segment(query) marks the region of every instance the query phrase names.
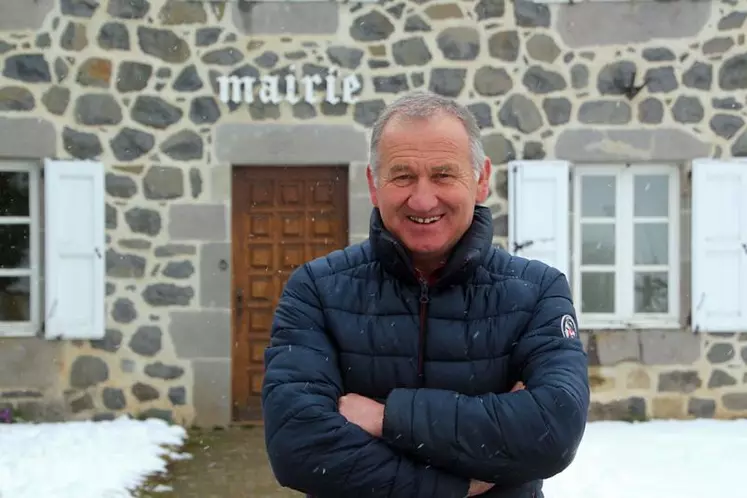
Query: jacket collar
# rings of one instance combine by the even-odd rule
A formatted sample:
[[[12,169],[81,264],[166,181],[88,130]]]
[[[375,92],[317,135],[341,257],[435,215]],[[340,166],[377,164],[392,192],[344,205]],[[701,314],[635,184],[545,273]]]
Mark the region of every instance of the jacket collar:
[[[471,226],[455,246],[445,265],[439,273],[436,286],[459,284],[468,281],[487,256],[492,246],[493,230],[492,217],[489,208],[482,206],[476,206]],[[374,208],[371,215],[369,238],[375,255],[387,272],[398,279],[411,284],[418,284],[418,278],[413,265],[411,252],[385,228],[378,208]]]

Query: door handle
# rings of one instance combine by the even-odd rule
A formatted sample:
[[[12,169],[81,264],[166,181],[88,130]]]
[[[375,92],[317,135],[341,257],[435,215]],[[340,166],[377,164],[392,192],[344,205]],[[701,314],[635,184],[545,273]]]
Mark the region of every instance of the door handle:
[[[235,294],[235,303],[237,314],[241,314],[243,310],[243,289],[239,288],[237,288]]]

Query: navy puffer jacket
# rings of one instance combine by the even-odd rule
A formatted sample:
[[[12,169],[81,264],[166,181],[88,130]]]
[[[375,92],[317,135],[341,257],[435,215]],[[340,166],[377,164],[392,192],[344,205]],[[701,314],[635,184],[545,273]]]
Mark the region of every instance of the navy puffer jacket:
[[[578,336],[568,338],[561,332],[561,317],[575,314],[566,277],[543,263],[513,256],[492,246],[492,221],[488,208],[476,207],[473,223],[432,286],[418,281],[406,249],[384,229],[377,209],[373,212],[369,240],[300,266],[288,280],[275,314],[271,342],[265,354],[266,373],[262,393],[266,443],[272,468],[280,484],[319,498],[465,498],[470,478],[497,484],[485,497],[518,498],[542,497],[541,482],[569,466],[584,432],[589,402],[587,359]],[[338,413],[338,400],[344,393],[355,393],[385,402],[384,437],[377,440]],[[526,390],[508,393],[519,379],[526,384]]]

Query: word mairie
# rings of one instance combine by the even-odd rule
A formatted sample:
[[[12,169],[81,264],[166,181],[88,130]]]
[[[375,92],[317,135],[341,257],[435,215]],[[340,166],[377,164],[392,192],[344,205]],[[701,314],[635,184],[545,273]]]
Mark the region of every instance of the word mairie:
[[[356,75],[349,75],[343,78],[338,75],[335,68],[331,68],[325,78],[318,74],[309,74],[298,78],[292,73],[294,69],[291,65],[291,73],[284,76],[265,75],[260,77],[226,75],[216,78],[219,85],[219,99],[224,103],[252,103],[255,99],[255,91],[258,87],[256,98],[261,102],[267,104],[277,104],[283,101],[293,104],[303,101],[312,104],[319,102],[322,97],[316,93],[322,90],[321,85],[326,84],[324,100],[330,104],[345,103],[354,103],[356,99],[353,94],[361,89],[361,83]],[[285,92],[281,91],[281,77],[284,81]]]

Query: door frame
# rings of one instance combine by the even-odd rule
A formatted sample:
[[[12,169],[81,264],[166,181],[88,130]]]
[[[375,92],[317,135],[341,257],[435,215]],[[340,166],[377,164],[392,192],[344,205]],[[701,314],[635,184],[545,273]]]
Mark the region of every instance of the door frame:
[[[234,202],[240,193],[238,189],[240,182],[234,181],[236,175],[248,168],[255,169],[277,169],[280,176],[283,169],[298,169],[306,171],[319,169],[339,171],[340,177],[345,186],[340,215],[343,219],[344,234],[343,247],[347,247],[350,243],[350,218],[349,214],[350,202],[350,164],[287,165],[233,164],[231,168],[231,206],[230,219],[231,236],[230,240],[231,262],[231,287],[230,291],[231,307],[230,325],[231,329],[231,347],[230,351],[231,371],[231,385],[229,394],[230,420],[231,425],[250,426],[263,426],[264,422],[261,417],[257,419],[247,420],[238,419],[235,403],[239,395],[239,365],[236,358],[238,340],[237,333],[238,309],[236,305],[237,287],[236,270],[244,266],[238,261],[239,251],[236,250],[234,234],[240,221],[238,214],[238,203]]]

